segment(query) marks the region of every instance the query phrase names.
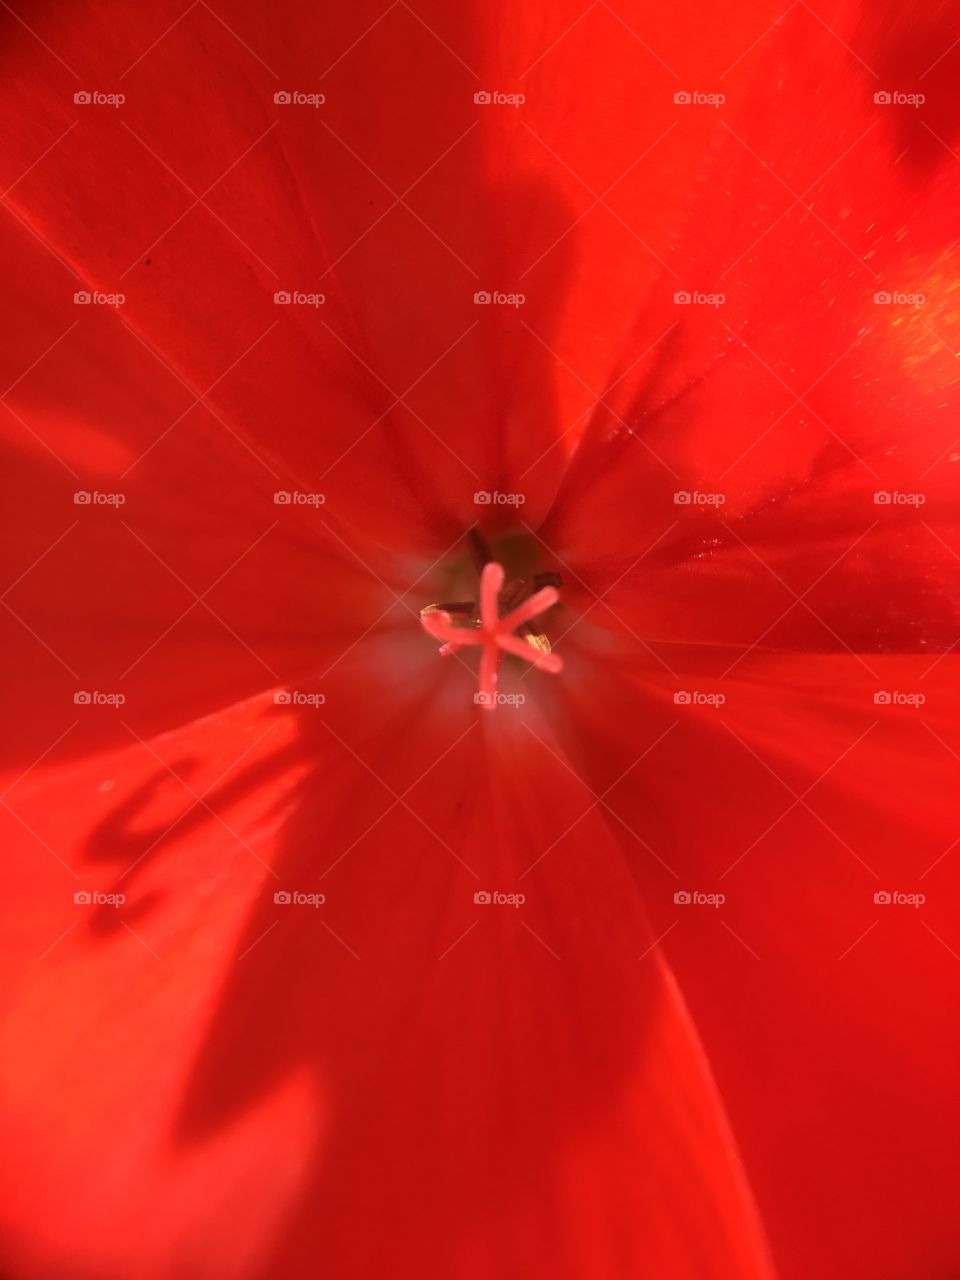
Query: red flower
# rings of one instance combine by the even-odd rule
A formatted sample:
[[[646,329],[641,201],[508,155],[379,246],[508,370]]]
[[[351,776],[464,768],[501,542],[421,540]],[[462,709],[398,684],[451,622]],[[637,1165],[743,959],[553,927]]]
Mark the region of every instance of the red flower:
[[[4,1152],[18,1175],[5,1194],[4,1272],[14,1277],[671,1277],[945,1276],[956,1270],[956,849],[956,368],[957,20],[953,5],[918,15],[880,8],[615,4],[261,6],[4,7],[4,415],[16,546],[8,551],[7,888]],[[423,607],[479,598],[464,536],[476,521],[514,584],[559,574],[561,603],[537,621],[565,668],[556,680],[505,662],[496,716],[474,706],[470,651],[441,662],[418,622]]]

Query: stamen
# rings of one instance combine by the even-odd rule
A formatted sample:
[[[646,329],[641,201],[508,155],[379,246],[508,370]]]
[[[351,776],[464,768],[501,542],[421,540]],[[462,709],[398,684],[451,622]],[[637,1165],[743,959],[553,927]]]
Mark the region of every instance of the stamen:
[[[441,606],[432,606],[420,611],[423,629],[434,638],[444,642],[439,651],[443,656],[448,656],[467,646],[481,646],[478,702],[486,709],[496,709],[496,689],[503,652],[510,653],[549,673],[558,674],[563,666],[561,657],[513,633],[559,600],[559,593],[553,585],[544,586],[504,616],[500,617],[500,599],[505,579],[504,567],[492,560],[483,565],[480,584],[480,623],[465,626],[455,624],[451,612]]]
[[[501,626],[511,632],[521,625],[554,605],[559,599],[559,592],[554,587],[547,587],[537,592],[504,617],[501,621]]]

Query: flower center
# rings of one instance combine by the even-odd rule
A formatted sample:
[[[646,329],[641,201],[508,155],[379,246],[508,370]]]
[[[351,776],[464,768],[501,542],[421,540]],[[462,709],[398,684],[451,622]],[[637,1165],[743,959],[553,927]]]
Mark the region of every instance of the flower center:
[[[475,601],[464,601],[432,605],[421,610],[421,624],[426,632],[443,643],[439,651],[442,656],[451,656],[464,647],[477,646],[481,648],[477,702],[486,709],[494,710],[497,705],[496,691],[503,653],[510,653],[547,672],[558,674],[562,669],[562,659],[551,651],[550,641],[531,621],[559,600],[560,575],[553,573],[535,574],[531,583],[518,579],[507,583],[504,567],[493,558],[483,536],[474,528],[468,534],[471,552],[480,574],[480,603],[478,617]]]

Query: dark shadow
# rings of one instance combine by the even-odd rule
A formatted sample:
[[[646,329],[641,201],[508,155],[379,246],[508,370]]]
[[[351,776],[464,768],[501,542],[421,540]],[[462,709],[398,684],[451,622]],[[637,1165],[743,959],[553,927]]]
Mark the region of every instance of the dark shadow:
[[[960,19],[954,6],[865,11],[856,43],[862,42],[866,62],[877,71],[879,81],[868,80],[868,91],[924,96],[920,105],[893,102],[881,108],[897,139],[896,148],[916,180],[931,178],[940,167],[958,162],[954,153],[960,140],[960,99],[956,87],[960,69]]]

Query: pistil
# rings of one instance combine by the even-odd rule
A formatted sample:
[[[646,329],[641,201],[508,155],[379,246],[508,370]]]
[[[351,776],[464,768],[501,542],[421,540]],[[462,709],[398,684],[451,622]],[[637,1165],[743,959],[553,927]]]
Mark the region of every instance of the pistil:
[[[462,616],[469,604],[431,606],[421,611],[421,625],[434,638],[443,641],[439,653],[448,657],[469,646],[481,647],[478,701],[485,709],[494,710],[497,704],[496,691],[503,652],[510,653],[549,673],[558,674],[562,669],[562,659],[550,651],[545,637],[529,626],[531,620],[557,603],[560,596],[555,585],[543,585],[501,616],[501,607],[506,593],[512,604],[516,598],[516,584],[510,584],[510,590],[504,594],[505,570],[498,562],[486,558],[482,568],[480,582],[480,616],[477,622],[467,625],[457,625],[454,621],[454,612]]]

